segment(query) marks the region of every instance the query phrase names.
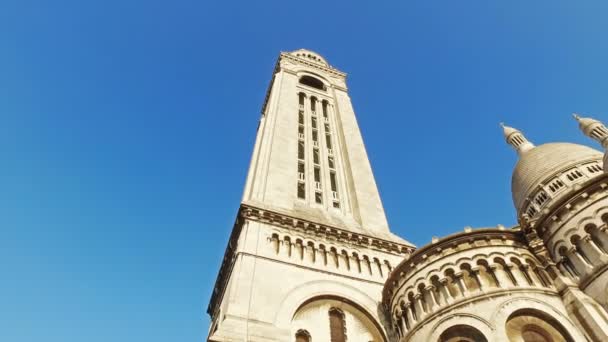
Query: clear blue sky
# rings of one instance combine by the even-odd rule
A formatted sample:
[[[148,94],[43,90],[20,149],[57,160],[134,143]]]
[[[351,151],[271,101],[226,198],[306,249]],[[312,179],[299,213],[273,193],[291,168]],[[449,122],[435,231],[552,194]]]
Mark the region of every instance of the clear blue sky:
[[[34,341],[202,341],[209,327],[206,307],[240,199],[264,96],[278,52],[305,47],[321,53],[335,66],[349,73],[350,91],[392,230],[417,244],[470,226],[511,225],[515,223],[509,183],[516,155],[504,143],[498,123],[502,121],[522,129],[533,142],[566,141],[594,144],[580,134],[569,114],[575,110],[608,121],[608,30],[607,1],[400,1],[391,5],[380,2],[251,1],[155,0],[56,1],[6,0],[0,2],[0,317],[0,341]]]

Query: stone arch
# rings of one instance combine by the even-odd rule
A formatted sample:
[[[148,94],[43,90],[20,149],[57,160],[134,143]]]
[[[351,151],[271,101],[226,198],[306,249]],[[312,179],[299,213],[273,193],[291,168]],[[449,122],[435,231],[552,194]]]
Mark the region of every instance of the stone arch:
[[[296,75],[298,79],[299,80],[305,76],[314,78],[319,80],[322,81],[325,86],[325,87],[329,87],[331,83],[327,78],[317,73],[304,69],[304,67],[296,67],[297,69],[301,69],[296,71]]]
[[[561,239],[554,243],[551,249],[553,252],[554,261],[556,262],[560,260],[561,255],[560,253],[560,249],[564,248],[567,250],[568,248],[566,243],[565,240]]]
[[[304,305],[316,299],[334,299],[341,300],[358,309],[370,319],[383,336],[384,340],[387,341],[385,330],[379,322],[381,322],[376,301],[364,292],[353,286],[329,280],[318,280],[299,284],[293,287],[281,300],[281,304],[275,316],[274,321],[275,326],[280,327],[288,327],[296,312]]]
[[[488,342],[488,339],[477,329],[468,325],[455,325],[450,327],[441,333],[438,342]]]
[[[490,322],[479,316],[465,313],[458,313],[446,317],[438,321],[432,328],[432,333],[428,339],[428,341],[436,342],[437,341],[441,341],[440,338],[443,333],[452,327],[460,325],[464,325],[469,326],[477,330],[489,341],[496,341],[493,337],[493,327]]]
[[[584,232],[588,234],[595,245],[604,253],[608,253],[608,234],[604,231],[600,230],[595,223],[589,222],[583,228]]]
[[[514,314],[523,310],[529,310],[547,317],[560,323],[564,330],[568,332],[573,341],[586,341],[585,337],[580,333],[577,327],[566,315],[561,312],[566,310],[563,308],[559,309],[546,302],[539,299],[528,297],[517,297],[503,302],[492,315],[491,321],[495,324],[496,331],[495,340],[508,340],[506,328],[507,322]]]
[[[568,332],[557,320],[541,311],[533,309],[521,309],[512,313],[507,320],[505,330],[510,341],[524,340],[522,342],[573,342],[572,338]]]
[[[485,286],[495,288],[499,287],[499,283],[494,272],[485,258],[481,259],[481,258],[475,261],[478,268],[478,273],[479,279],[482,283],[482,289],[485,284]]]

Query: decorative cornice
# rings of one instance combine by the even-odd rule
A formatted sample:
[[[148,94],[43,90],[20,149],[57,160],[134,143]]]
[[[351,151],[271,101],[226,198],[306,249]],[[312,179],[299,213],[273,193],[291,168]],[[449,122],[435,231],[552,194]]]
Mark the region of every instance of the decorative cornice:
[[[250,205],[242,204],[239,215],[248,220],[269,224],[290,230],[306,233],[317,237],[321,236],[332,240],[357,246],[396,254],[405,255],[412,253],[416,248],[409,245],[387,240],[372,236],[351,231],[345,229],[303,219]]]
[[[340,71],[330,66],[326,66],[308,61],[308,60],[292,55],[287,52],[281,52],[279,57],[279,61],[284,58],[297,62],[297,63],[305,65],[339,77],[344,78],[348,75],[344,72]]]
[[[370,236],[349,231],[341,228],[329,226],[260,208],[251,205],[241,204],[222,262],[214,287],[214,289],[207,309],[207,313],[213,316],[224,294],[228,279],[232,271],[237,254],[237,244],[242,227],[245,221],[251,221],[260,222],[287,229],[306,233],[318,237],[320,236],[340,242],[390,253],[394,253],[402,255],[408,255],[414,251],[414,247]]]

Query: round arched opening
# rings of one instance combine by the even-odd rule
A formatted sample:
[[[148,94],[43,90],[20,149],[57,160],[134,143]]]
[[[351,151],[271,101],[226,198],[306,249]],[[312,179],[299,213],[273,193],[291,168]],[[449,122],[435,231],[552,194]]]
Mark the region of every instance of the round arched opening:
[[[299,80],[299,83],[310,87],[325,91],[326,87],[324,83],[320,80],[312,76],[307,75],[303,75]]]
[[[449,328],[442,333],[439,338],[437,342],[488,342],[487,338],[477,329],[468,325],[456,325]]]
[[[520,310],[512,314],[507,321],[506,326],[506,331],[509,341],[514,342],[569,342],[574,341],[559,322],[547,314],[536,310]]]
[[[367,342],[372,341],[383,342],[387,341],[377,323],[367,312],[357,305],[346,300],[331,296],[333,297],[318,297],[307,301],[299,307],[293,317],[291,324],[292,336],[296,337],[295,341],[299,342],[314,341],[343,342]],[[301,333],[306,331],[306,335]]]

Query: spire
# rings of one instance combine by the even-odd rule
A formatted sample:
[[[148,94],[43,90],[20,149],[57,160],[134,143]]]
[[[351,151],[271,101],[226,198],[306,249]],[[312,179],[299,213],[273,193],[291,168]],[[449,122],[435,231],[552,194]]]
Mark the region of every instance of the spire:
[[[587,136],[597,141],[606,149],[608,149],[608,130],[605,125],[601,122],[592,118],[581,117],[577,113],[573,113],[573,116],[577,121],[582,132]]]
[[[506,140],[506,142],[514,148],[518,154],[520,156],[527,152],[536,146],[526,139],[522,132],[512,127],[507,126],[503,123],[499,123],[503,129],[504,136]]]

